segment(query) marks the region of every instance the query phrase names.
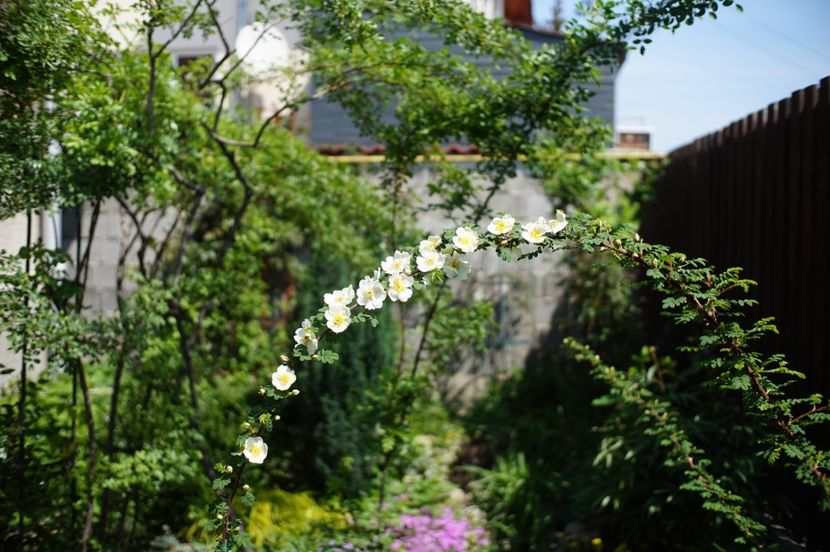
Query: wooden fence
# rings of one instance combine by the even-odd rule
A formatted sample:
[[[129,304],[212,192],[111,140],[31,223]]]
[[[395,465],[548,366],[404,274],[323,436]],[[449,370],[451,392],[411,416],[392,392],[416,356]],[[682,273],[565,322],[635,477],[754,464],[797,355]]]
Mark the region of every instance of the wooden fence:
[[[764,348],[786,354],[792,366],[808,375],[805,390],[830,393],[830,273],[827,268],[830,252],[828,175],[830,171],[830,76],[815,86],[808,87],[739,121],[672,152],[666,170],[655,184],[653,204],[646,208],[641,234],[649,241],[663,243],[687,254],[706,258],[717,267],[742,266],[746,276],[760,283],[753,293],[761,306],[754,308],[753,317],[773,315],[782,335],[771,338]]]

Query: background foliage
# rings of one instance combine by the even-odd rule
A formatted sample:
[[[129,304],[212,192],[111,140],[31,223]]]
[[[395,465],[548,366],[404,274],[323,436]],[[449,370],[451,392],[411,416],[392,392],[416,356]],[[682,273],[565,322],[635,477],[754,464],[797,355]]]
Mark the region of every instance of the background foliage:
[[[211,531],[237,522],[248,530],[219,536],[220,551],[251,544],[262,549],[387,550],[397,539],[436,538],[456,522],[468,530],[470,547],[487,548],[479,528],[487,524],[497,549],[548,549],[553,546],[697,549],[714,541],[719,547],[769,546],[805,535],[787,495],[769,483],[773,464],[827,502],[827,454],[810,442],[809,425],[827,420],[822,397],[788,398],[785,383],[797,375],[780,357],[757,354],[752,345],[772,324],[740,325],[739,312],[751,304],[734,294],[752,283],[637,239],[631,227],[648,192],[648,169],[634,166],[636,187],[614,178],[627,169],[598,155],[609,142],[608,130],[581,112],[593,78],[629,48],[644,48],[656,27],[677,28],[732,4],[731,0],[595,1],[581,19],[570,22],[563,43],[534,50],[516,33],[454,1],[304,0],[262,6],[259,18],[291,18],[302,33],[317,86],[261,122],[229,98],[241,79],[237,52],[181,71],[174,68],[161,29],[178,36],[219,32],[214,2],[195,0],[173,4],[138,2],[138,31],[150,46],[125,50],[108,38],[86,2],[0,1],[0,217],[82,206],[78,233],[94,237],[102,205],[117,203],[132,223],[116,277],[118,312],[102,317],[85,308],[90,242],[68,256],[36,244],[0,255],[0,320],[3,332],[31,366],[48,350],[49,366],[38,380],[7,388],[0,402],[0,502],[0,544],[28,549],[170,550],[184,541],[210,543]],[[450,296],[451,285],[433,285],[406,309],[381,313],[377,329],[361,323],[331,349],[340,356],[335,364],[312,362],[300,376],[302,394],[277,410],[258,392],[302,319],[316,312],[323,292],[355,281],[391,250],[418,242],[417,215],[424,208],[470,224],[486,224],[492,198],[518,169],[521,160],[547,187],[555,207],[588,213],[574,218],[565,239],[544,247],[574,247],[563,287],[568,300],[554,318],[552,334],[513,378],[498,385],[464,418],[435,390],[468,354],[483,347],[492,328],[492,305]],[[343,104],[361,130],[387,146],[377,186],[323,159],[289,131],[282,114],[313,98]],[[268,412],[269,463],[245,478],[260,494],[227,492],[225,455],[250,410]],[[436,152],[448,140],[477,144],[486,159],[472,167],[450,166]],[[419,155],[433,154],[434,180],[421,198],[407,184]],[[437,34],[462,54],[429,51],[399,33],[403,28]],[[649,304],[639,285],[658,291],[671,325],[646,326]],[[472,62],[482,58],[511,69],[501,81]],[[225,510],[221,521],[205,519],[216,490]],[[558,346],[565,334],[576,337],[569,351]]]

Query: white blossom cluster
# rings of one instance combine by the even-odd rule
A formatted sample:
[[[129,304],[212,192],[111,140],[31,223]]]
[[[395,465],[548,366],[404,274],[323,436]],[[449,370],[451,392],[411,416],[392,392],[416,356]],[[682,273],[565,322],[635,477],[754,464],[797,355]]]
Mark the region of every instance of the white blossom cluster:
[[[323,300],[326,306],[324,313],[325,326],[336,335],[345,331],[351,323],[353,310],[360,307],[368,311],[381,309],[387,298],[393,302],[405,303],[411,299],[416,280],[425,286],[429,281],[429,273],[440,270],[448,277],[466,278],[469,272],[469,265],[465,255],[475,252],[482,244],[482,238],[473,228],[462,226],[457,228],[449,244],[444,244],[440,236],[432,235],[420,242],[415,256],[409,252],[397,250],[382,261],[379,268],[359,281],[356,292],[353,285],[324,294]],[[558,210],[553,220],[542,217],[521,226],[520,238],[529,244],[542,244],[548,236],[560,232],[568,224],[564,211]],[[305,319],[294,334],[295,348],[304,348],[309,356],[318,352],[318,335],[311,319]],[[491,238],[507,238],[516,237],[513,233],[516,221],[510,214],[504,214],[494,218],[486,229]],[[249,437],[245,440],[243,454],[252,463],[262,463],[267,455],[268,447],[261,437]],[[288,391],[297,379],[295,372],[283,363],[272,375],[272,385],[279,391]]]

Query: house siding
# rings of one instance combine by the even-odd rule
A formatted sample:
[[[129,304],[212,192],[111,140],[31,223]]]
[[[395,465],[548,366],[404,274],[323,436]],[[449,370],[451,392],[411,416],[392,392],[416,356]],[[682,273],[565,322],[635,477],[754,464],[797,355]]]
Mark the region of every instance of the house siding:
[[[315,146],[332,145],[366,146],[378,143],[371,137],[362,135],[352,122],[348,114],[339,104],[324,100],[313,101],[310,108],[310,142]],[[614,122],[615,82],[618,67],[608,67],[602,69],[598,84],[591,83],[588,87],[593,94],[586,104],[587,111],[586,116],[600,118],[613,128]],[[428,51],[437,51],[445,48],[443,40],[439,35],[422,32],[401,31],[390,35],[392,39],[408,37],[418,42]],[[561,36],[529,29],[518,28],[525,38],[538,47],[544,44],[555,44],[562,40]],[[506,78],[510,71],[505,67],[494,67],[491,58],[466,55],[467,60],[480,67],[482,71],[492,71],[495,78]],[[390,108],[382,116],[382,122],[392,123],[396,120],[393,112]],[[458,46],[451,46],[449,51],[459,55],[465,54]]]

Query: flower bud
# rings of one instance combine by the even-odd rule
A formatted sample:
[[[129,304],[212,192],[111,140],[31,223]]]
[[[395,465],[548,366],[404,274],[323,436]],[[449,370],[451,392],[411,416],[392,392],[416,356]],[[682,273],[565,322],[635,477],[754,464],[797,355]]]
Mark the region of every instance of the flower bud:
[[[292,390],[291,394],[295,396],[299,395],[300,393],[299,389],[295,389],[293,390]]]
[[[319,355],[317,354],[313,354],[311,358],[314,360],[319,360]]]
[[[266,389],[264,387],[260,387],[259,390],[259,394],[261,395],[265,395],[266,393]]]
[[[242,424],[242,428],[245,430],[250,430],[252,427],[252,425],[248,422],[247,421]]]
[[[233,467],[229,465],[225,467],[225,472],[229,474],[233,473]]]
[[[283,354],[283,355],[280,356],[281,361],[285,363],[286,363],[289,361],[289,357],[288,356]]]
[[[223,514],[217,514],[216,516],[217,520],[223,520],[224,518]]]
[[[281,417],[280,415],[274,415],[274,421],[278,421],[282,418]]]
[[[251,488],[249,484],[245,484],[243,486],[243,490],[246,492],[248,492],[252,489]]]

